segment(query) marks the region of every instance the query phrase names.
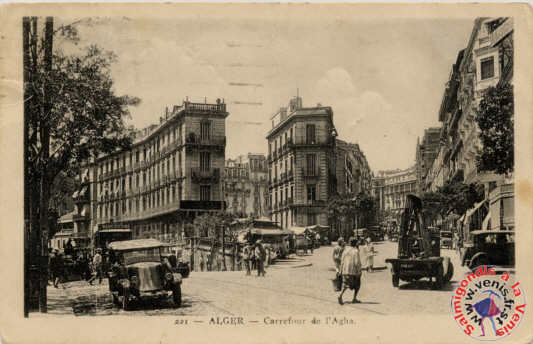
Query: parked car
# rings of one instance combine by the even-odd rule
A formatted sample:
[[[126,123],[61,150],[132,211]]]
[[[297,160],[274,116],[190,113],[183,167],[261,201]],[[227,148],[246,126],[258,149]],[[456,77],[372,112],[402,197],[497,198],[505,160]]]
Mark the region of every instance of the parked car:
[[[371,226],[369,229],[368,234],[371,238],[373,242],[383,241],[384,239],[384,230],[379,226]]]
[[[445,248],[450,249],[452,248],[452,243],[453,233],[450,231],[440,231],[440,244],[441,248]]]
[[[464,243],[461,253],[461,264],[473,269],[481,265],[492,265],[500,267],[514,267],[515,261],[515,250],[514,231],[506,230],[479,230],[470,232],[470,241]]]
[[[124,310],[128,310],[131,298],[140,299],[144,297],[167,297],[171,294],[175,308],[181,306],[181,287],[183,275],[179,272],[176,259],[172,259],[164,255],[164,249],[167,245],[155,239],[138,239],[109,243],[109,252],[112,265],[108,273],[109,281],[109,288],[115,304],[120,304]]]

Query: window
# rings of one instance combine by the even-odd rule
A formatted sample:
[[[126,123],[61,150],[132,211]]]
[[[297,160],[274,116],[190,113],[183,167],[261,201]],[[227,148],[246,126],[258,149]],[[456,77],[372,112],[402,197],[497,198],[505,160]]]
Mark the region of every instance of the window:
[[[210,193],[211,189],[209,185],[201,185],[200,188],[200,200],[203,201],[209,201],[210,199]]]
[[[208,121],[203,121],[205,122],[201,122],[201,127],[200,136],[201,140],[208,140],[210,139],[211,123]]]
[[[312,144],[316,143],[316,135],[315,137],[316,132],[316,128],[314,124],[307,124],[306,127],[306,134],[307,144]]]
[[[210,170],[211,165],[210,160],[210,153],[208,152],[200,152],[200,170],[202,171],[206,171]]]
[[[180,184],[178,187],[178,200],[181,200],[182,198],[182,187]]]
[[[483,80],[494,77],[494,57],[492,56],[488,58],[486,58],[481,60],[481,80]]]
[[[308,227],[310,225],[316,225],[316,214],[308,213],[307,216],[307,223]]]
[[[307,171],[307,175],[311,176],[315,176],[316,174],[316,154],[308,154],[306,155]]]
[[[307,200],[310,201],[315,201],[316,199],[316,185],[314,184],[311,184],[307,185]]]

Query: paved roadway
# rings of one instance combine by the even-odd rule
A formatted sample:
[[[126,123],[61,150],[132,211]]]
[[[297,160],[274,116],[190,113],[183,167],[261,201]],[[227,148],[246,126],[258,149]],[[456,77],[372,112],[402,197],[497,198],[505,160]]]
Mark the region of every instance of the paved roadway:
[[[74,313],[78,315],[89,314],[152,315],[243,315],[332,314],[340,315],[377,314],[412,314],[417,311],[426,314],[448,314],[450,296],[456,281],[465,270],[459,266],[455,251],[443,250],[442,254],[451,257],[455,267],[454,279],[441,290],[431,290],[430,284],[424,281],[409,284],[401,282],[400,288],[393,288],[389,269],[383,260],[396,255],[396,243],[384,242],[375,244],[377,254],[374,265],[379,269],[372,273],[363,273],[361,289],[358,298],[364,302],[356,305],[347,303],[342,306],[337,303],[337,294],[333,290],[331,280],[334,276],[331,259],[333,247],[327,246],[315,250],[313,255],[303,257],[305,261],[281,263],[268,267],[266,277],[245,276],[243,272],[192,272],[189,278],[185,279],[182,287],[183,297],[183,304],[181,308],[175,309],[170,301],[163,300],[153,305],[148,302],[144,304],[134,304],[132,310],[125,312],[112,304],[106,281],[101,285],[90,286],[85,282],[73,282],[65,284],[65,289],[56,289],[49,286],[49,313],[56,314]],[[345,301],[351,300],[352,293],[349,289],[344,296]]]

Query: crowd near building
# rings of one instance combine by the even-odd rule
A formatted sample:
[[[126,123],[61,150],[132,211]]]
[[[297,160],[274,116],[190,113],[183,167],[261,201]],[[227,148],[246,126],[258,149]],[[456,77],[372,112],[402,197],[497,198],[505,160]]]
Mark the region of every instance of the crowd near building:
[[[303,107],[302,98],[298,96],[290,100],[288,107],[283,107],[271,118],[272,128],[267,135],[268,147],[269,204],[271,218],[283,228],[304,227],[315,225],[328,226],[327,202],[334,194],[357,193],[370,193],[372,174],[365,157],[358,145],[345,142],[337,139],[337,132],[334,125],[332,108],[318,104],[314,107]]]
[[[250,153],[245,156],[240,156],[235,159],[227,159],[225,165],[223,190],[227,212],[238,217],[249,217],[256,218],[268,216],[267,200],[268,196],[268,171],[266,158],[264,154],[256,154]]]
[[[508,176],[478,171],[476,158],[483,148],[480,138],[480,130],[476,121],[476,110],[485,90],[491,86],[513,82],[513,18],[480,18],[475,21],[472,33],[465,49],[458,52],[456,60],[452,66],[441,104],[438,119],[442,125],[439,129],[439,139],[437,144],[435,128],[427,129],[421,144],[417,148],[416,162],[418,183],[421,191],[436,191],[448,181],[462,182],[467,184],[478,183],[484,186],[486,199],[461,217],[461,221],[469,221],[468,216],[478,221],[470,221],[472,229],[487,229],[514,228],[513,185]]]

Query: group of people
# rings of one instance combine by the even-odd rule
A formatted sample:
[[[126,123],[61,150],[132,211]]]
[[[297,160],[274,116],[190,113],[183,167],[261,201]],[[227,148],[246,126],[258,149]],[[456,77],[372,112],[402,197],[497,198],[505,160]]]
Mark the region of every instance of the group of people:
[[[67,264],[67,259],[63,253],[56,249],[50,251],[49,262],[50,280],[55,288],[64,287],[63,284],[68,280],[70,275],[77,275],[83,279],[87,280],[92,285],[93,281],[98,277],[100,285],[104,277],[103,260],[102,254],[100,249],[97,249],[95,253],[92,257],[90,255],[75,251],[70,247],[65,252],[69,252],[67,256],[71,257],[71,264]]]
[[[262,276],[264,277],[266,273],[265,268],[265,261],[268,265],[269,256],[268,251],[263,244],[261,240],[258,240],[254,243],[249,242],[243,247],[242,256],[242,262],[246,271],[246,276],[251,275],[251,271],[254,269],[257,269],[257,276]]]
[[[359,240],[352,236],[348,241],[347,247],[341,237],[338,241],[338,245],[333,249],[333,260],[336,270],[336,291],[340,292],[338,299],[339,304],[344,304],[343,297],[346,290],[351,288],[354,292],[352,303],[362,303],[357,297],[361,284],[361,279],[362,271],[366,269],[369,273],[373,271],[373,258],[375,253],[370,237],[365,240]]]

